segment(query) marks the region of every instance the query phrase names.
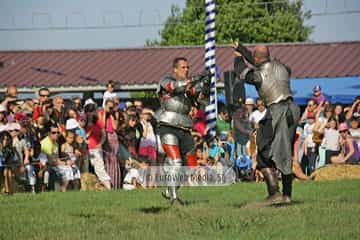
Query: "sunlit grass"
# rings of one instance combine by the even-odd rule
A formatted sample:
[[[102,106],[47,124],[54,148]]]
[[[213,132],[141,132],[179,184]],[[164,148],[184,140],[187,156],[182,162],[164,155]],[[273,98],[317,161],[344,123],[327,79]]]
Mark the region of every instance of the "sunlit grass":
[[[248,203],[260,202],[265,196],[265,184],[242,183],[224,187],[181,188],[182,197],[186,202],[186,206],[170,206],[160,195],[161,189],[131,191],[89,192],[45,193],[36,195],[24,194],[16,194],[12,197],[0,197],[0,239],[358,239],[360,235],[359,223],[360,217],[360,180],[346,180],[341,181],[315,182],[295,182],[294,189],[294,205],[283,207],[255,207]]]

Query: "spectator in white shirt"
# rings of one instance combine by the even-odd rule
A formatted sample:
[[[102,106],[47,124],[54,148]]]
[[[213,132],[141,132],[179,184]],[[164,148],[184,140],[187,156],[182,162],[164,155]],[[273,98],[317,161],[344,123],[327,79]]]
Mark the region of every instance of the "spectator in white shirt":
[[[329,127],[324,129],[324,137],[322,145],[325,149],[325,154],[326,164],[330,164],[331,162],[331,157],[333,156],[337,156],[339,153],[340,147],[339,143],[339,139],[340,135],[337,129],[337,122],[335,118],[332,117],[328,119],[328,123],[327,126]]]
[[[130,168],[125,176],[123,185],[123,189],[126,190],[131,190],[139,188],[145,188],[144,179],[141,173],[145,172],[143,170],[147,168],[149,164],[144,160],[146,159],[142,159],[138,161],[134,160],[128,160],[126,165],[130,165]]]
[[[251,113],[250,118],[249,116],[251,124],[256,128],[258,128],[258,124],[261,119],[265,116],[267,110],[265,106],[264,102],[261,98],[257,98],[256,100],[256,104],[257,110]]]
[[[105,103],[107,99],[113,99],[113,101],[116,97],[117,96],[116,93],[113,92],[114,88],[114,85],[112,81],[109,81],[107,85],[106,84],[107,89],[104,93],[103,98],[103,102],[102,106],[103,108],[105,107]]]

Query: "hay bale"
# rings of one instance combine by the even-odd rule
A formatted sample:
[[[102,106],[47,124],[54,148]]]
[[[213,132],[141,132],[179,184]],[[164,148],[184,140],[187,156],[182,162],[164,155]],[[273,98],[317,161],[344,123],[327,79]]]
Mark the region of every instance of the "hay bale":
[[[327,165],[316,170],[312,175],[313,179],[316,180],[327,180],[346,179],[360,179],[360,165],[356,164],[357,165],[351,164],[333,164],[331,165]]]
[[[88,173],[85,173],[81,174],[81,191],[105,191],[106,189],[99,181],[96,175]]]

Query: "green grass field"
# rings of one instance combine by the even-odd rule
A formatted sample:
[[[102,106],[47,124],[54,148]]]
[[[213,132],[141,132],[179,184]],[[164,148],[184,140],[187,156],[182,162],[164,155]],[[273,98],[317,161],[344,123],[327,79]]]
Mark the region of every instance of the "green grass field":
[[[183,199],[187,201],[186,206],[171,207],[160,196],[160,189],[131,191],[89,192],[45,193],[36,195],[24,194],[16,194],[10,197],[0,197],[0,239],[158,239],[337,239],[360,239],[360,180],[344,180],[340,181],[308,182],[295,182],[293,199],[295,203],[290,206],[274,207],[256,207],[251,204],[262,200],[265,196],[265,183],[241,183],[224,187],[182,188],[181,192]]]

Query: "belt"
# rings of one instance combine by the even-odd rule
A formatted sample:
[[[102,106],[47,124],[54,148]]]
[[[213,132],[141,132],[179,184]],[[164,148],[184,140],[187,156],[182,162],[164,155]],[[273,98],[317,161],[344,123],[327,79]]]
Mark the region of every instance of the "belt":
[[[284,100],[281,100],[288,103],[293,102],[293,97],[289,97]],[[281,101],[280,100],[280,102],[281,102]]]
[[[288,98],[281,100],[278,102],[272,104],[270,105],[276,104],[289,103],[293,102],[293,97],[288,97]]]
[[[174,125],[164,122],[159,122],[158,124],[159,128],[161,126],[165,126],[169,127],[178,128],[185,131],[191,132],[192,130],[193,129],[182,126],[178,125]]]

